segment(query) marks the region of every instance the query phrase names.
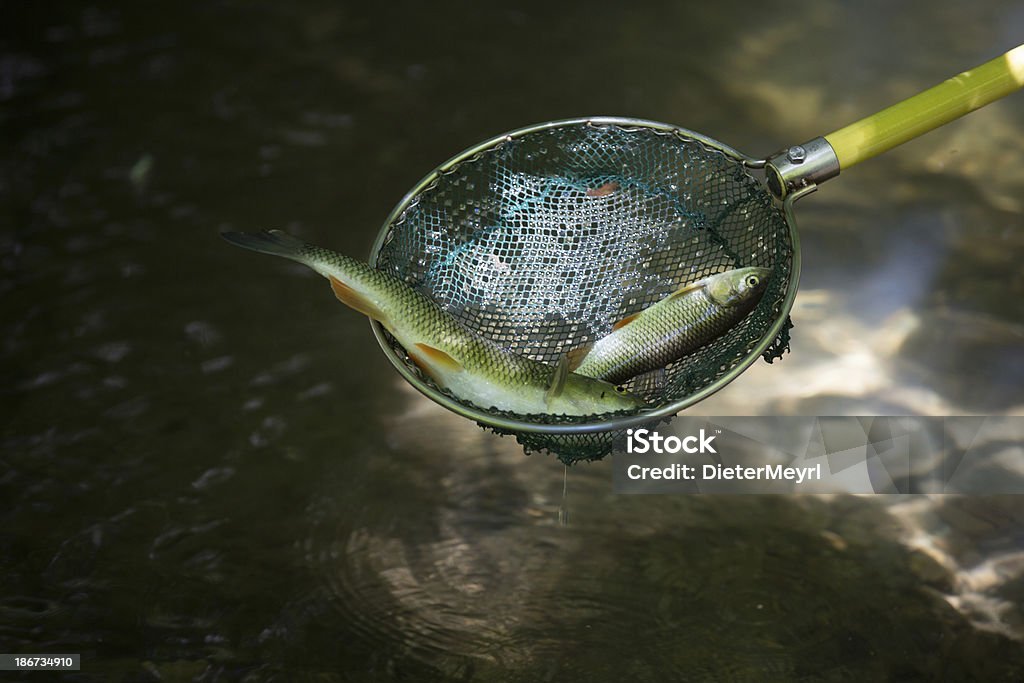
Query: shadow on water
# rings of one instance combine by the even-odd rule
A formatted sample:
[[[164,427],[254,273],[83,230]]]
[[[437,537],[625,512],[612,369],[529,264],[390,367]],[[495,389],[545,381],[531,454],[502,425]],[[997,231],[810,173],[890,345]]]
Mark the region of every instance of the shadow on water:
[[[283,227],[349,254],[364,254],[389,208],[430,168],[471,143],[532,122],[595,113],[649,117],[698,129],[756,155],[826,131],[1004,49],[1024,31],[1019,5],[995,0],[973,7],[971,18],[916,3],[867,11],[839,2],[801,2],[787,15],[737,0],[690,8],[663,2],[635,12],[611,3],[465,8],[455,16],[423,4],[357,6],[308,0],[297,5],[76,3],[5,4],[13,31],[0,32],[0,122],[12,143],[0,162],[0,345],[4,420],[0,440],[0,650],[83,653],[78,681],[231,680],[1020,680],[1024,675],[1020,497],[615,497],[607,461],[570,469],[568,481],[569,526],[559,526],[563,467],[450,415],[400,384],[360,317],[340,309],[320,280],[299,267],[229,250],[216,237],[217,230]],[[805,260],[791,353],[778,365],[759,364],[692,414],[1021,414],[1024,318],[1021,104],[1010,99],[837,180],[798,206]],[[978,475],[1008,482],[1019,475],[1019,443],[978,444],[993,464]]]

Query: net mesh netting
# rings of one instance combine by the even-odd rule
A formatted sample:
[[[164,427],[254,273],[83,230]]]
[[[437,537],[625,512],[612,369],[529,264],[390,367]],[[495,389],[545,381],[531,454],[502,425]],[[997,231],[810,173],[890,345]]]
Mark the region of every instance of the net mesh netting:
[[[624,385],[654,406],[665,406],[688,397],[713,383],[749,355],[779,316],[789,282],[792,247],[786,220],[763,186],[739,161],[704,143],[666,130],[642,126],[575,123],[511,136],[449,168],[412,198],[388,227],[376,259],[376,267],[396,275],[433,298],[469,328],[513,352],[553,364],[566,352],[608,334],[615,322],[654,303],[682,285],[723,270],[751,265],[773,268],[765,293],[754,311],[736,327],[701,350],[670,365],[659,383],[631,380]],[[601,433],[557,434],[519,432],[515,434],[527,450],[550,450],[566,461],[604,457],[623,434],[614,430]],[[512,415],[484,408],[485,412],[540,424],[595,424],[616,416]],[[404,351],[392,340],[393,349],[404,359]],[[409,364],[423,383],[432,382]]]

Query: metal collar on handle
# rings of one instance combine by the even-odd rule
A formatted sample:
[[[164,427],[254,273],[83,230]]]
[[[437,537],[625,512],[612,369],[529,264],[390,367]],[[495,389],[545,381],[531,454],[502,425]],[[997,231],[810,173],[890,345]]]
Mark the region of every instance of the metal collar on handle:
[[[768,188],[779,200],[784,200],[792,193],[803,188],[814,187],[829,179],[839,175],[840,169],[839,161],[832,147],[824,137],[818,137],[799,145],[795,145],[769,158],[766,164],[766,180]]]

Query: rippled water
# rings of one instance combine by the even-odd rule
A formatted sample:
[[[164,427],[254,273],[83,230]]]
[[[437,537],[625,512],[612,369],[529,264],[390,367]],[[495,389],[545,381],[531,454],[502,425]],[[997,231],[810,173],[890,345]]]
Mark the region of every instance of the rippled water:
[[[441,410],[404,385],[378,350],[364,319],[340,308],[318,278],[300,267],[231,250],[216,237],[219,230],[283,227],[347,253],[364,255],[389,208],[429,169],[477,140],[533,122],[591,113],[638,116],[678,123],[757,155],[819,135],[1013,46],[1024,33],[1024,11],[1013,1],[971,5],[799,2],[784,14],[757,3],[532,5],[517,9],[401,3],[366,7],[306,0],[299,3],[5,3],[0,48],[0,116],[8,143],[0,160],[0,287],[4,416],[0,447],[0,652],[82,652],[81,681],[230,680],[730,680],[1022,680],[1024,669],[1024,497],[615,497],[607,462],[571,468],[563,500],[563,467]],[[805,260],[791,355],[772,366],[760,364],[694,410],[694,414],[1024,414],[1024,95],[1018,95],[844,174],[798,205]],[[1024,457],[1018,443],[1001,454],[1011,464]]]

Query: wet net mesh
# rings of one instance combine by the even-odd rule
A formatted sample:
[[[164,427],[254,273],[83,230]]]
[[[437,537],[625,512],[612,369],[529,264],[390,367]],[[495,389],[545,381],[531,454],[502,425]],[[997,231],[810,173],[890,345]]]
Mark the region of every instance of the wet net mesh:
[[[617,321],[656,302],[681,285],[723,270],[750,265],[773,268],[764,296],[752,313],[723,337],[671,365],[658,385],[633,379],[624,385],[657,408],[675,403],[712,384],[749,355],[779,316],[789,281],[792,247],[785,218],[761,184],[740,162],[717,149],[674,132],[643,126],[576,123],[509,137],[447,169],[411,199],[387,228],[374,265],[428,294],[471,329],[511,351],[554,364],[563,353],[608,334]],[[517,438],[527,450],[550,450],[566,461],[599,458],[613,450],[623,430],[594,433],[558,434],[517,432]],[[576,417],[545,415],[521,416],[483,408],[484,412],[539,424],[613,424],[617,415]],[[432,385],[410,362],[409,367],[424,384]],[[773,345],[780,356],[789,337]],[[405,359],[404,351],[391,339],[395,352]]]

